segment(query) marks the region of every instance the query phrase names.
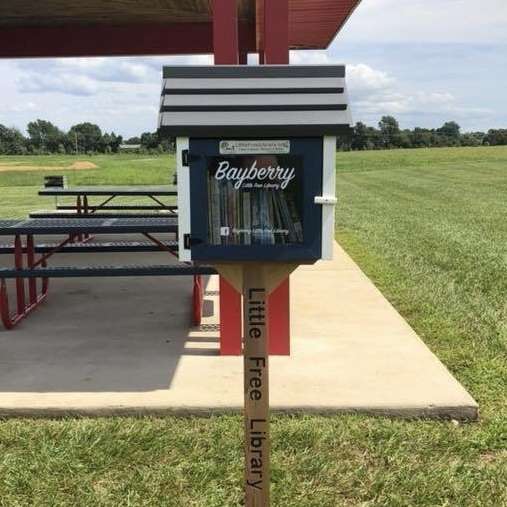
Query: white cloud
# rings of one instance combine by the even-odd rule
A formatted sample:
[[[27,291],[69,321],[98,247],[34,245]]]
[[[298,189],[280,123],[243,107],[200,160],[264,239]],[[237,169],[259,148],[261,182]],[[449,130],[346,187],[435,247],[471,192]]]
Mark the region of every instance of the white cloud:
[[[156,83],[160,88],[161,70],[164,64],[183,65],[200,65],[212,63],[212,58],[208,55],[189,55],[185,56],[144,58],[60,58],[48,60],[21,60],[14,63],[21,70],[22,76],[17,79],[19,91],[23,93],[58,93],[71,95],[88,96],[115,90],[111,85],[150,84]]]
[[[93,80],[84,75],[60,74],[40,74],[33,72],[29,72],[18,80],[19,90],[23,93],[42,93],[57,92],[71,95],[88,96],[97,93],[98,89],[97,83]]]
[[[401,82],[388,72],[374,68],[364,63],[347,64],[347,86],[350,98],[354,121],[377,122],[382,115],[397,115],[403,117],[418,117],[424,119],[447,114],[450,119],[482,117],[493,113],[487,108],[470,107],[459,102],[457,98],[447,90],[433,90],[429,89],[415,90],[407,83]],[[291,53],[291,61],[295,64],[335,64],[342,63],[325,51],[302,51]]]
[[[37,110],[37,106],[34,102],[30,101],[29,102],[17,103],[5,105],[3,108],[3,113],[19,114],[21,113],[32,112]]]
[[[352,64],[347,67],[347,84],[349,88],[354,89],[355,93],[369,93],[386,90],[395,85],[396,81],[393,77],[382,71],[374,69],[367,65],[361,63],[356,65]]]
[[[377,42],[381,44],[387,42],[403,42],[412,41],[420,43],[426,42],[437,43],[507,43],[507,0],[363,0],[339,35],[337,40]]]

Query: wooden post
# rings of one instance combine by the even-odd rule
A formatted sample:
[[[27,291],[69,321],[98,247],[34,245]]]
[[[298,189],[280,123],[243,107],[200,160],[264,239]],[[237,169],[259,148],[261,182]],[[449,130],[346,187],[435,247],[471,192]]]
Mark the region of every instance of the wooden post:
[[[243,268],[243,309],[244,331],[244,394],[245,426],[245,494],[246,498],[245,505],[249,507],[264,507],[269,505],[270,473],[269,406],[268,330],[267,317],[268,286],[263,267],[258,264],[246,264]]]
[[[215,65],[230,64],[238,64],[239,58],[238,23],[237,0],[213,0],[212,4],[213,12],[213,35],[214,61]]]
[[[289,0],[264,0],[264,36],[263,40],[264,46],[264,64],[289,64]]]
[[[214,64],[226,64],[230,65],[239,63],[238,13],[237,8],[237,0],[213,0],[212,4],[213,10],[213,36]],[[237,292],[221,275],[219,292],[220,304],[220,355],[240,355],[242,350],[241,321],[241,293]]]
[[[219,276],[219,294],[220,302],[219,307],[220,329],[220,355],[241,355],[242,349],[242,336],[241,295],[223,276]]]
[[[262,46],[259,55],[259,64],[289,64],[289,0],[263,0],[257,2],[258,32],[258,44]],[[269,351],[271,355],[290,355],[290,281],[288,277],[270,296],[269,303],[271,313],[268,319],[270,336]]]

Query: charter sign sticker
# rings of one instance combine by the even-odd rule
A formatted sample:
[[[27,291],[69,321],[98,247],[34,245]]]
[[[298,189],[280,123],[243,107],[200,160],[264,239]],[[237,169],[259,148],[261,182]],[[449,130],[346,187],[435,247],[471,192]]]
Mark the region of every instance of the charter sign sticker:
[[[220,141],[220,155],[227,155],[258,154],[290,154],[290,140],[231,140],[229,141]]]

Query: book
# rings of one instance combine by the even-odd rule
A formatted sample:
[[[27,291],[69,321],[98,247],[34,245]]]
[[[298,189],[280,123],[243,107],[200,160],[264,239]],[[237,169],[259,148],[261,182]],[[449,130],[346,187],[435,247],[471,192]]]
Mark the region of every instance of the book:
[[[272,180],[263,185],[255,181],[248,181],[238,188],[238,184],[225,177],[215,178],[217,158],[211,158],[208,167],[208,218],[209,236],[208,240],[210,245],[284,245],[303,242],[303,218],[297,203],[298,191],[297,179],[291,185],[283,188],[273,184]]]

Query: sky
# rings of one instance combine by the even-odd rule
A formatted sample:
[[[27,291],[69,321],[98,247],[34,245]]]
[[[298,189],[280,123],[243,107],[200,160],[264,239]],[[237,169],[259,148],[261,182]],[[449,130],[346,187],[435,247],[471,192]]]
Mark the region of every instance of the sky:
[[[458,121],[464,131],[486,130],[490,128],[507,128],[507,0],[363,0],[327,51],[299,51],[291,53],[291,64],[322,64],[343,63],[347,64],[347,82],[354,120],[376,125],[382,115],[390,114],[397,118],[402,128],[424,127],[435,128],[450,120]],[[113,131],[127,138],[156,128],[161,82],[161,66],[168,64],[211,64],[210,56],[197,55],[188,57],[30,59],[20,60],[0,60],[0,124],[24,130],[28,122],[38,118],[47,119],[65,130],[74,124],[86,121],[96,123],[105,131]]]

